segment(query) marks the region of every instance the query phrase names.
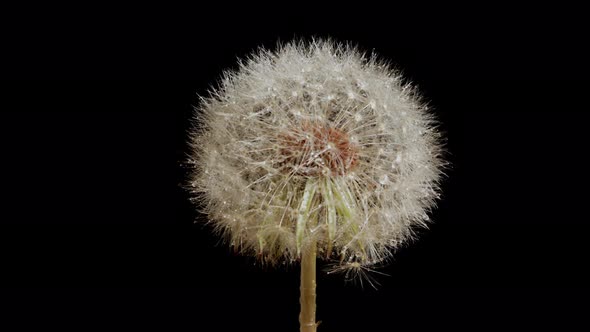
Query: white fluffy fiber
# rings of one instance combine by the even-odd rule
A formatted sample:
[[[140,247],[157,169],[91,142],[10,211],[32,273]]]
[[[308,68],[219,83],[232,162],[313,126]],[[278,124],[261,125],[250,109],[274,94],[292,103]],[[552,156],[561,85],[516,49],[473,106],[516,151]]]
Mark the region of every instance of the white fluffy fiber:
[[[295,261],[312,241],[317,243],[320,257],[336,261],[343,266],[367,266],[381,262],[391,256],[393,250],[411,237],[415,229],[427,225],[429,211],[438,197],[438,183],[442,167],[440,140],[433,118],[410,85],[405,83],[399,74],[373,56],[367,57],[352,47],[328,41],[314,41],[310,43],[296,42],[280,46],[274,51],[261,50],[242,63],[237,71],[226,73],[219,88],[203,99],[196,116],[192,142],[193,154],[190,162],[194,165],[190,190],[214,227],[226,237],[231,245],[243,253],[255,255],[270,263]]]

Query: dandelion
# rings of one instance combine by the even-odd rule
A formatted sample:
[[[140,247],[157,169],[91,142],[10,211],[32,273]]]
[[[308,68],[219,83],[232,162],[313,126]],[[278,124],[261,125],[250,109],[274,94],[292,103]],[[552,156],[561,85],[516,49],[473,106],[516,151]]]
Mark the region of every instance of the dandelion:
[[[350,46],[317,40],[310,43],[296,42],[280,46],[275,52],[262,50],[241,63],[238,71],[225,73],[221,85],[202,101],[196,116],[192,143],[194,166],[190,189],[216,231],[222,234],[235,249],[246,255],[254,255],[267,264],[302,261],[301,331],[315,331],[315,257],[339,262],[333,271],[353,270],[362,274],[391,257],[393,250],[411,239],[416,229],[427,225],[429,212],[438,197],[438,182],[443,164],[436,123],[412,86],[404,81],[399,74],[374,56],[367,56]]]

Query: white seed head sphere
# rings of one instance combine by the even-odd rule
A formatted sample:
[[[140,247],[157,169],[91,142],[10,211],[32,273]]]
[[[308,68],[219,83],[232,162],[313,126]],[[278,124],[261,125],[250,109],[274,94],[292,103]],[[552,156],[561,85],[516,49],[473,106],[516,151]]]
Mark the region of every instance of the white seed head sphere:
[[[373,56],[367,57],[351,46],[317,40],[310,43],[296,42],[280,46],[276,52],[262,50],[242,63],[237,71],[226,73],[219,88],[203,99],[195,119],[195,127],[192,137],[192,174],[190,190],[216,230],[223,234],[231,246],[243,253],[255,255],[269,263],[296,261],[311,243],[316,243],[320,257],[339,261],[342,266],[365,266],[381,262],[391,256],[393,250],[411,237],[417,227],[427,226],[429,212],[438,197],[438,184],[442,167],[440,136],[435,127],[435,122],[413,89],[394,71]]]

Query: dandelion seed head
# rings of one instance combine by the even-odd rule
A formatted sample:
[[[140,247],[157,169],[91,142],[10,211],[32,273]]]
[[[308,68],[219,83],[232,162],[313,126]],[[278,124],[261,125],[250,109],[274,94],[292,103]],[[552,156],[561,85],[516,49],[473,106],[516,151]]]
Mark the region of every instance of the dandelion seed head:
[[[196,114],[192,143],[190,190],[215,228],[240,252],[253,255],[271,264],[297,260],[311,241],[317,243],[320,255],[327,259],[345,262],[342,267],[361,271],[390,257],[393,250],[411,238],[416,229],[427,225],[429,212],[438,197],[439,183],[444,163],[441,157],[440,137],[433,116],[421,101],[415,89],[375,56],[367,56],[353,47],[332,42],[316,40],[310,43],[295,42],[280,46],[276,51],[262,50],[241,62],[238,70],[225,73],[221,85],[203,100]]]

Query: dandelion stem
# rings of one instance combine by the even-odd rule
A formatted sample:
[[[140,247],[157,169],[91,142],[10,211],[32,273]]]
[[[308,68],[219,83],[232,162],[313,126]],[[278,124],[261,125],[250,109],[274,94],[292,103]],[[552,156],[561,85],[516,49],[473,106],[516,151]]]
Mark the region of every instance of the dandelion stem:
[[[316,263],[317,245],[314,239],[307,249],[302,252],[301,263],[301,275],[300,298],[301,310],[299,318],[301,332],[316,332],[318,323],[315,322],[316,306]]]

